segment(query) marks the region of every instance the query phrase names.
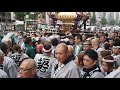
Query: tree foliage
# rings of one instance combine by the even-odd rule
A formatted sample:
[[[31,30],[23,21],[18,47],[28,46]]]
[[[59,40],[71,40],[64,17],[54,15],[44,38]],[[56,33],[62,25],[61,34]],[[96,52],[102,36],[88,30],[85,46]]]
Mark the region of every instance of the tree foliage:
[[[45,12],[34,12],[34,14],[31,14],[31,12],[15,12],[15,17],[17,20],[24,21],[25,20],[25,16],[28,15],[29,15],[30,20],[31,19],[44,18],[45,18]]]
[[[116,23],[117,22],[113,19],[109,21],[109,25],[110,25],[114,26]]]
[[[104,17],[102,18],[101,19],[101,23],[103,26],[107,24],[107,21],[105,17]]]
[[[24,21],[26,13],[27,14],[29,14],[29,12],[15,12],[15,17],[17,20]]]
[[[91,24],[94,25],[96,24],[96,16],[94,11],[92,18],[91,19]]]

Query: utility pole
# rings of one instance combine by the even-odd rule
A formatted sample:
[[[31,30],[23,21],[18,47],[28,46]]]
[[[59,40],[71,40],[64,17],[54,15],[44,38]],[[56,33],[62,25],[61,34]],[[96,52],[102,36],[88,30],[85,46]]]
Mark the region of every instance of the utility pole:
[[[35,13],[34,11],[34,28],[36,31],[36,25],[35,27],[36,24]]]
[[[3,34],[4,32],[4,27],[2,14],[4,12],[1,12],[1,30]]]
[[[27,23],[28,24],[27,22],[29,21],[28,18],[29,20],[29,15],[27,13],[24,18],[24,23],[25,21],[24,25],[24,29],[27,30],[27,25],[28,27]]]

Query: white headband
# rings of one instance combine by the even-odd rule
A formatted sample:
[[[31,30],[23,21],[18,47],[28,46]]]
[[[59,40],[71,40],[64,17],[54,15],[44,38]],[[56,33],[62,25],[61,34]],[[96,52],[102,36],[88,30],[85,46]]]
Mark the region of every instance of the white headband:
[[[113,46],[113,48],[120,48],[120,46]]]
[[[43,46],[43,51],[47,53],[51,51],[52,49],[51,47],[49,50],[45,50]]]
[[[103,58],[102,61],[107,62],[114,62],[114,60],[108,60]]]

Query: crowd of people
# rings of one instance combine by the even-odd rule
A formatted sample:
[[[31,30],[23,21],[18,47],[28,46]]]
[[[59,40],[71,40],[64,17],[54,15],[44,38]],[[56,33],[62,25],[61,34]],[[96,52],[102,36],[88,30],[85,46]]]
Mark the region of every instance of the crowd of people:
[[[97,32],[97,31],[92,33],[92,35],[91,36],[89,32],[87,33],[84,32],[75,34],[76,35],[64,36],[65,37],[55,34],[54,35],[36,34],[35,32],[31,34],[26,32],[27,33],[23,33],[22,31],[17,31],[14,36],[14,39],[13,36],[9,38],[4,36],[1,40],[0,45],[0,78],[120,78],[120,38],[119,34],[120,32],[100,32],[102,31]]]

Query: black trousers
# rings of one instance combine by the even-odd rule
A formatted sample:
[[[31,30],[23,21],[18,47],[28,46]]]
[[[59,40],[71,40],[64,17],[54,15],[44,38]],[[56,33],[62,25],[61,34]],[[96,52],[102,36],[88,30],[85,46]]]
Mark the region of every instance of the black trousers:
[[[84,29],[86,29],[86,21],[84,21],[79,27],[80,30],[83,25],[84,25]]]

